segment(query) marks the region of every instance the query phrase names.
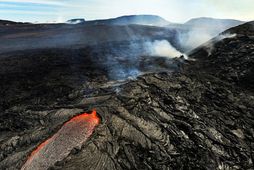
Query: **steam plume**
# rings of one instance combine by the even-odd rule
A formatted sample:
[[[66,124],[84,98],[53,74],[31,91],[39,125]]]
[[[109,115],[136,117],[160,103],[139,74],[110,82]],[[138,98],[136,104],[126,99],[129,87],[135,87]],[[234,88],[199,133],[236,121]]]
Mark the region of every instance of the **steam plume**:
[[[221,34],[205,44],[206,49],[208,53],[208,55],[212,55],[211,54],[214,48],[214,44],[218,42],[223,40],[224,39],[229,38],[233,38],[237,36],[237,34],[233,34],[225,33],[226,34]]]
[[[149,52],[149,48],[150,50],[150,55],[157,56],[161,56],[165,57],[172,58],[183,56],[186,58],[188,57],[184,54],[180,52],[176,49],[166,40],[156,40],[153,42],[147,42],[147,47]]]

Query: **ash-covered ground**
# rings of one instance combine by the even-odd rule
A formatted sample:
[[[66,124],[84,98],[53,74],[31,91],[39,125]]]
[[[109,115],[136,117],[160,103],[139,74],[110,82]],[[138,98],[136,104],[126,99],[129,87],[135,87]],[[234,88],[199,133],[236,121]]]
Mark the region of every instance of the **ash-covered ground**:
[[[253,85],[254,43],[254,23],[250,22],[226,31],[223,35],[229,34],[234,36],[214,39],[202,46],[190,52],[188,60],[139,55],[134,61],[128,58],[116,56],[112,52],[113,63],[108,61],[107,49],[111,44],[98,45],[79,48],[62,48],[32,49],[23,51],[9,52],[2,53],[0,57],[0,90],[1,95],[0,104],[0,147],[0,169],[20,169],[25,163],[32,151],[41,143],[55,134],[73,116],[96,109],[101,120],[88,140],[82,144],[82,147],[74,147],[64,159],[56,162],[48,169],[164,169],[253,169],[254,153],[254,89]],[[133,71],[133,66],[140,74],[130,74],[134,79],[128,79],[129,75],[125,76],[126,71]],[[123,77],[111,76],[121,71],[125,69]],[[121,63],[122,67],[118,68]]]

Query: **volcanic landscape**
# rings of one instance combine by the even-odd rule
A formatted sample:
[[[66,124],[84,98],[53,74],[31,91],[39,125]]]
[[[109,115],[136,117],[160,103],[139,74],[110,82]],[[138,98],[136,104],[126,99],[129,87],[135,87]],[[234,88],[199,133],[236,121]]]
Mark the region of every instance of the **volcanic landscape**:
[[[240,169],[254,169],[254,22],[245,22],[234,20],[223,20],[207,18],[197,18],[183,24],[171,23],[158,16],[143,15],[145,16],[126,16],[105,20],[86,21],[82,19],[74,19],[62,24],[42,24],[22,23],[0,20],[0,163],[0,169],[42,170],[47,169],[86,169],[90,170],[153,169],[164,170],[173,169]],[[209,34],[209,40],[201,37],[205,34]]]

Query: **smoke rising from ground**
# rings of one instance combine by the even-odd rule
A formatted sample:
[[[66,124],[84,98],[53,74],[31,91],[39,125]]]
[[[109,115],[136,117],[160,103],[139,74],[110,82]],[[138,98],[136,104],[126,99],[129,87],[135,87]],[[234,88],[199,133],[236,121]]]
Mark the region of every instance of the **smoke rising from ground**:
[[[94,62],[98,62],[100,60],[100,64],[105,68],[110,79],[118,80],[122,80],[128,78],[135,78],[145,72],[171,71],[176,68],[174,61],[173,63],[173,58],[184,56],[186,58],[188,57],[177,50],[166,40],[157,40],[151,41],[153,40],[137,40],[121,42],[111,43],[107,43],[103,45],[98,45],[94,48],[93,46],[93,54]]]
[[[179,44],[182,48],[183,51],[186,52],[192,50],[197,47],[203,44],[212,39],[212,38],[217,36],[222,32],[232,27],[239,25],[244,22],[235,20],[223,19],[203,18],[196,18],[198,19],[193,19],[184,24],[179,27],[177,27],[178,31],[178,36],[177,36]]]
[[[150,50],[150,55],[156,56],[160,56],[164,57],[173,58],[183,56],[185,56],[186,55],[180,52],[175,48],[166,40],[156,40],[153,42],[148,42],[146,43],[148,51]]]
[[[234,38],[238,35],[236,34],[224,33],[226,34],[221,34],[218,36],[214,38],[210,41],[205,44],[204,46],[205,46],[209,56],[210,55],[211,55],[212,52],[214,48],[214,44],[225,39],[226,39],[230,38],[228,39]]]
[[[207,31],[193,30],[190,31],[185,33],[183,33],[179,34],[178,39],[180,44],[184,50],[184,51],[188,51],[193,49],[201,45],[207,41],[213,38],[214,36],[213,34]]]
[[[227,38],[233,38],[237,36],[237,34],[234,34],[226,33],[224,34],[220,34],[219,36],[215,37],[216,42],[220,41]]]

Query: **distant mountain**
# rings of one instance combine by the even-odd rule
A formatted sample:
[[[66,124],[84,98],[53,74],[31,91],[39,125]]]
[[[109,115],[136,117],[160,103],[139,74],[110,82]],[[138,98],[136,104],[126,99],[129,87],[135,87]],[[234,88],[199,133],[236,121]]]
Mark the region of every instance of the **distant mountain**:
[[[7,20],[1,20],[0,18],[0,26],[5,26],[12,25],[16,25],[20,24],[18,25],[25,24],[32,24],[28,22],[18,22]]]
[[[76,18],[78,19],[71,19],[66,22],[68,24],[78,24],[85,23],[85,19],[81,18]]]
[[[205,26],[209,24],[214,24],[212,25],[216,24],[229,25],[239,25],[245,22],[237,20],[231,19],[221,19],[211,18],[205,17],[201,17],[199,18],[195,18],[190,20],[185,23],[185,25],[193,25],[191,26],[197,25],[195,26],[205,25]]]
[[[0,20],[0,26],[3,25],[9,25],[22,24],[26,24],[21,22],[17,22],[6,20]]]
[[[195,18],[190,20],[185,23],[181,24],[172,23],[166,20],[159,16],[153,15],[130,15],[128,16],[123,16],[115,18],[101,20],[97,20],[87,21],[85,19],[81,18],[72,19],[67,21],[65,26],[58,24],[54,25],[48,24],[38,24],[34,27],[30,26],[23,30],[31,30],[38,29],[38,35],[40,35],[43,29],[47,30],[50,28],[55,29],[61,27],[54,35],[55,36],[62,31],[66,32],[65,37],[69,39],[68,43],[73,41],[71,40],[78,40],[80,37],[79,33],[88,32],[84,41],[87,44],[94,43],[98,41],[111,40],[126,40],[135,39],[139,38],[143,36],[147,37],[153,37],[152,39],[164,37],[168,37],[168,32],[174,36],[173,40],[169,40],[176,48],[182,52],[187,52],[197,47],[211,39],[216,36],[220,33],[230,28],[245,23],[242,21],[227,19],[201,18]],[[11,31],[16,36],[19,34],[16,29],[10,29],[10,27],[6,27],[2,29],[0,34],[4,34],[5,31],[8,35]],[[0,26],[22,24],[16,22],[0,20]],[[80,31],[75,33],[68,30],[71,26]],[[152,36],[148,33],[154,29],[148,26],[155,27],[161,27],[155,29]],[[12,38],[7,38],[6,42],[1,44],[2,45],[7,43]],[[14,44],[16,47],[23,48],[20,44]],[[61,41],[56,43],[52,40],[53,44],[65,43]],[[131,25],[139,25],[139,27],[128,27]],[[30,46],[36,46],[37,44],[32,42]],[[35,33],[33,37],[29,38],[36,38]],[[86,29],[80,28],[84,26],[86,27]],[[27,41],[27,37],[25,37],[25,41]],[[76,28],[75,24],[77,24],[77,28]],[[103,28],[103,31],[99,30]],[[20,34],[23,36],[25,34]],[[3,48],[0,50],[4,50]]]
[[[130,15],[128,16],[123,16],[115,18],[102,20],[96,20],[85,22],[88,24],[93,24],[98,25],[96,24],[114,25],[129,25],[133,24],[142,25],[162,26],[165,26],[171,24],[170,22],[166,20],[159,16],[153,15]]]
[[[169,24],[168,27],[177,30],[179,35],[179,44],[181,44],[183,52],[184,51],[188,51],[195,48],[216,36],[220,33],[232,27],[234,27],[243,24],[244,22],[242,21],[230,19],[219,19],[203,17],[201,18],[195,18],[190,20],[183,24]]]
[[[244,23],[245,22],[237,20],[229,19],[218,19],[212,18],[202,17],[200,18],[195,18],[190,20],[183,24],[186,26],[202,28],[209,29],[211,29],[223,31],[227,29]]]

